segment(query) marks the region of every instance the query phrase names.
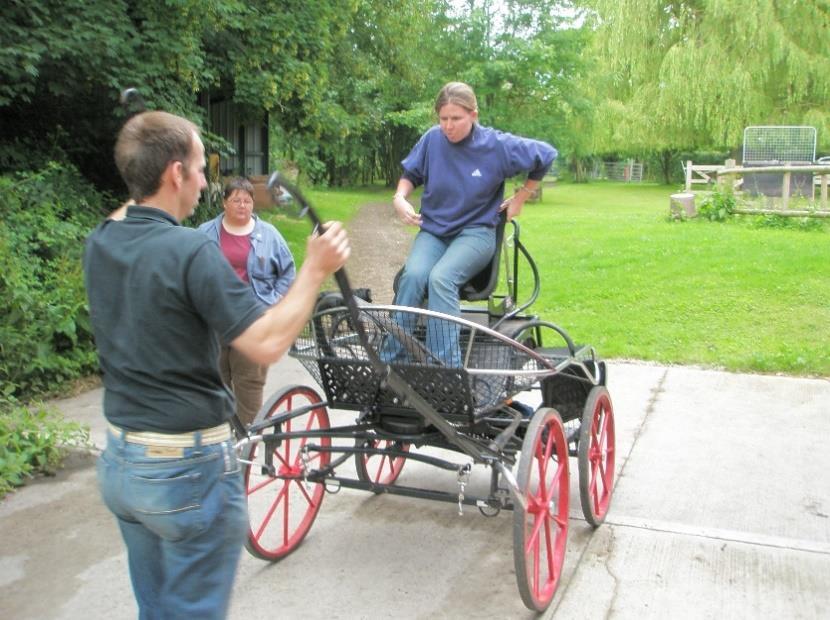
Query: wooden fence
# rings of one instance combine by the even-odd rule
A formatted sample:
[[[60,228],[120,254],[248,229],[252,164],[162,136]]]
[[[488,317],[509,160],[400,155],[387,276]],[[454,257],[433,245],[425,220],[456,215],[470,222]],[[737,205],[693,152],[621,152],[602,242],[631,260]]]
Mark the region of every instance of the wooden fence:
[[[763,166],[737,166],[735,160],[727,160],[724,165],[694,165],[692,161],[687,161],[684,170],[686,179],[685,188],[686,193],[692,191],[694,185],[709,184],[725,185],[730,182],[734,189],[740,189],[744,184],[744,175],[775,173],[782,175],[781,188],[781,209],[737,209],[735,212],[757,214],[779,214],[793,216],[814,215],[820,217],[830,216],[828,209],[828,185],[830,177],[830,163],[823,162],[818,164],[800,165],[791,164]],[[793,174],[813,174],[812,184],[819,189],[819,199],[818,210],[789,210]]]
[[[692,186],[699,184],[707,185],[716,183],[717,179],[717,175],[719,171],[726,167],[725,165],[694,165],[690,159],[684,167],[685,179],[685,192],[692,191]],[[734,165],[734,160],[729,160]]]
[[[807,216],[830,217],[830,211],[828,211],[828,184],[830,177],[830,164],[822,164],[818,165],[784,165],[743,167],[745,166],[723,166],[717,173],[719,183],[725,183],[728,179],[749,174],[770,173],[777,173],[782,174],[781,209],[735,209],[738,213],[761,214],[775,214],[793,216]],[[820,190],[819,207],[818,211],[808,210],[788,210],[792,174],[805,174],[805,173],[814,175]]]

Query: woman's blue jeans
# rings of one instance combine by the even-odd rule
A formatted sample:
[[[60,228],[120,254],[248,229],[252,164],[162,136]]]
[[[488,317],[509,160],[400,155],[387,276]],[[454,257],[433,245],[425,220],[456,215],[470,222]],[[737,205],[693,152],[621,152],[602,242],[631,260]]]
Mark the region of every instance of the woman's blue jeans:
[[[399,282],[395,301],[397,305],[416,307],[421,306],[425,293],[429,294],[427,309],[453,316],[460,316],[459,288],[466,283],[490,262],[496,249],[496,228],[480,226],[465,229],[453,237],[439,237],[422,230],[417,234]],[[442,363],[450,367],[461,367],[458,327],[441,320],[428,320],[426,347]],[[403,348],[399,342],[390,337],[381,356],[387,361],[400,361],[403,354]],[[396,320],[409,333],[414,332],[413,315],[402,313]]]
[[[171,449],[157,449],[129,442],[109,431],[107,447],[97,462],[99,483],[104,502],[116,517],[127,548],[131,580],[142,620],[177,618],[225,618],[241,549],[248,530],[247,511],[241,470],[231,441],[211,445],[173,449],[182,453],[171,458]]]

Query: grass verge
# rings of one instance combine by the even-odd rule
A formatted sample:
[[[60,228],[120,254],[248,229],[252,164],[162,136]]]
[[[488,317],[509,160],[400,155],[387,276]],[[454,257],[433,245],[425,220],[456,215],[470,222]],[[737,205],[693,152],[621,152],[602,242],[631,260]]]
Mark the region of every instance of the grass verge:
[[[668,219],[669,196],[677,188],[650,184],[595,183],[587,185],[562,185],[546,192],[542,203],[527,206],[521,218],[523,242],[527,245],[542,271],[542,293],[533,310],[565,328],[576,340],[594,345],[603,357],[650,360],[662,363],[699,364],[732,370],[830,376],[830,236],[826,226],[798,229],[760,226],[757,216],[744,216],[722,223],[697,220],[674,222]]]

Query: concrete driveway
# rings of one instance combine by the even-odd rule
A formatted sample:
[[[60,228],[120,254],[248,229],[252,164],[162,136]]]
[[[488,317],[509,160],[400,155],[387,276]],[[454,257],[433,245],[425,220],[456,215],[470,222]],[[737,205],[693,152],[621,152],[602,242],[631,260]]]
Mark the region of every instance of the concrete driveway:
[[[580,512],[575,460],[572,465],[570,532],[563,580],[545,618],[830,618],[830,421],[830,380],[742,375],[690,368],[611,362],[609,384],[617,422],[617,486],[607,522],[596,531],[586,524]],[[304,545],[285,560],[272,566],[243,553],[231,608],[231,618],[533,618],[521,603],[513,570],[512,516],[508,511],[487,519],[471,508],[458,517],[456,505],[344,490],[328,497]],[[75,457],[58,476],[33,482],[0,502],[0,619],[105,618],[112,620],[136,617],[123,546],[114,521],[98,498],[92,457]],[[96,444],[102,446],[104,434],[100,389],[56,403],[67,416],[90,424]],[[454,475],[407,463],[400,482],[454,488]],[[312,383],[292,359],[271,368],[269,391],[290,383]],[[350,419],[354,413],[332,411],[333,421]]]

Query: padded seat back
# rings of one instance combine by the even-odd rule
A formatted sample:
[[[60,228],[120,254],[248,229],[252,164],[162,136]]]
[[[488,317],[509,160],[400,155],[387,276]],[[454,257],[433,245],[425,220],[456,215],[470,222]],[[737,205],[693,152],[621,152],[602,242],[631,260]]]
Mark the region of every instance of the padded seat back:
[[[498,284],[500,262],[502,255],[502,247],[506,222],[506,212],[501,212],[499,220],[496,230],[496,250],[492,259],[489,264],[464,285],[459,289],[460,299],[464,301],[476,301],[488,299]]]
[[[472,301],[487,300],[498,284],[499,272],[499,267],[502,255],[502,248],[504,237],[504,233],[507,221],[505,212],[501,212],[496,229],[496,249],[490,263],[459,289],[459,297],[461,301]],[[401,267],[396,274],[393,283],[393,292],[397,295],[400,279],[405,267]]]

